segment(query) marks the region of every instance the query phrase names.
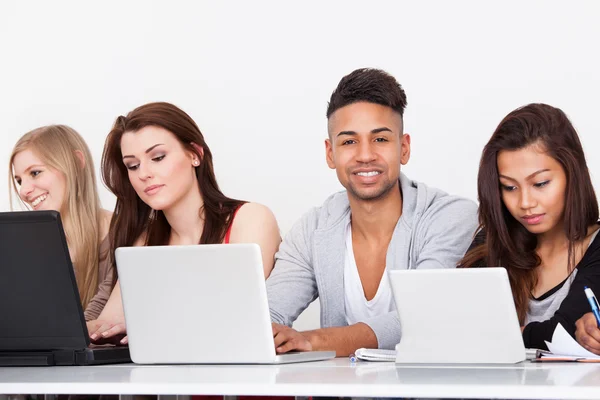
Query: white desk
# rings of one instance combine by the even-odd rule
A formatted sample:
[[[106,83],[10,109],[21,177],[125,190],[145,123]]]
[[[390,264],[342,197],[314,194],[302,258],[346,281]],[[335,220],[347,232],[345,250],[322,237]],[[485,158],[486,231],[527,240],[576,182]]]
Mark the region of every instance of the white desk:
[[[600,364],[562,363],[558,364],[524,363],[513,366],[483,367],[465,367],[397,366],[392,363],[353,363],[341,358],[329,361],[275,366],[140,366],[131,364],[91,367],[58,367],[0,368],[0,394],[34,393],[47,394],[135,394],[190,395],[195,394],[295,396],[411,397],[460,398],[600,399]]]

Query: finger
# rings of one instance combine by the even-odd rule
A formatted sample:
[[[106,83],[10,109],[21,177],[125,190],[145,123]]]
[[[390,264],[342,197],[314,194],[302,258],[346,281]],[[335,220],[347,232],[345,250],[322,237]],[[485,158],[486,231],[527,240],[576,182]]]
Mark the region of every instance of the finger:
[[[276,348],[280,346],[284,343],[291,339],[289,334],[288,334],[284,331],[279,331],[274,337],[274,344]]]
[[[109,329],[101,333],[102,337],[106,338],[115,336],[117,335],[126,333],[126,331],[125,324],[118,324],[116,325],[115,325]]]
[[[580,335],[578,335],[578,342],[582,345],[587,349],[595,353],[600,352],[600,342],[597,341],[592,337],[584,333]]]
[[[124,345],[128,344],[128,336],[126,336],[122,339],[121,339],[120,343]]]
[[[90,335],[90,339],[95,340],[101,337],[102,337],[102,333],[106,331],[114,326],[114,324],[107,323],[103,323],[102,325],[97,328],[95,332]]]
[[[588,319],[583,322],[584,323],[584,327],[585,333],[593,338],[594,340],[600,344],[600,329],[599,329],[596,321],[595,318],[591,321]]]
[[[295,350],[302,351],[306,351],[308,348],[306,339],[300,336],[298,336],[288,341],[284,344],[276,348],[276,353],[284,353]]]
[[[587,350],[595,354],[600,355],[600,350],[589,346],[585,344],[582,343],[582,347],[583,347]]]

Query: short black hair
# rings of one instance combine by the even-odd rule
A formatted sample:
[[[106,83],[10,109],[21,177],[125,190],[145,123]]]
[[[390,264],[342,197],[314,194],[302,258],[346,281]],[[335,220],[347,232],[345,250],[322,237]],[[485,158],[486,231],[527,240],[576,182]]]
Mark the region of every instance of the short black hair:
[[[326,115],[328,119],[338,109],[350,104],[362,101],[386,106],[391,108],[402,116],[405,108],[407,104],[406,95],[402,87],[393,76],[383,70],[371,68],[362,68],[354,71],[342,78],[337,87],[332,94],[328,105]]]

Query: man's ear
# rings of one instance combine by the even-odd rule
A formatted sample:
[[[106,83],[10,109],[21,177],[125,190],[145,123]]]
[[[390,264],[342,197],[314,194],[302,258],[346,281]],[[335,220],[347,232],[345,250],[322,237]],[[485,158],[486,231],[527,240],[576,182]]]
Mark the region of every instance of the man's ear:
[[[410,134],[406,133],[402,135],[401,142],[401,164],[405,166],[408,162],[410,158],[411,148],[411,139]]]
[[[326,159],[327,164],[331,169],[335,169],[335,164],[333,154],[333,149],[332,144],[330,139],[325,139]]]
[[[84,169],[86,165],[86,162],[85,157],[82,151],[78,150],[75,150],[75,155],[79,160],[80,165],[82,169]]]

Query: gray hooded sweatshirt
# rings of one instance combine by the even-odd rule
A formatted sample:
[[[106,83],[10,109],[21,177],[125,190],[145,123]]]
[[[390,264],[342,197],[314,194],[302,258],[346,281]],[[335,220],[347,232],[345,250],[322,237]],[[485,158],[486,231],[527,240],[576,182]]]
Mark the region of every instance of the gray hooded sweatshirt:
[[[344,298],[344,276],[346,228],[351,218],[351,212],[347,192],[343,191],[330,196],[321,207],[313,208],[297,222],[286,236],[275,256],[275,266],[267,282],[267,291],[272,322],[291,326],[300,313],[316,298],[320,297],[321,315],[320,320],[322,328],[347,326]],[[403,199],[402,212],[396,226],[386,254],[386,268],[390,270],[427,268],[453,268],[464,255],[474,236],[477,226],[477,206],[473,201],[450,195],[440,190],[428,187],[422,183],[412,181],[401,173],[400,184]],[[364,322],[374,331],[381,349],[393,349],[400,340],[401,328],[397,313],[393,311],[372,318]]]

